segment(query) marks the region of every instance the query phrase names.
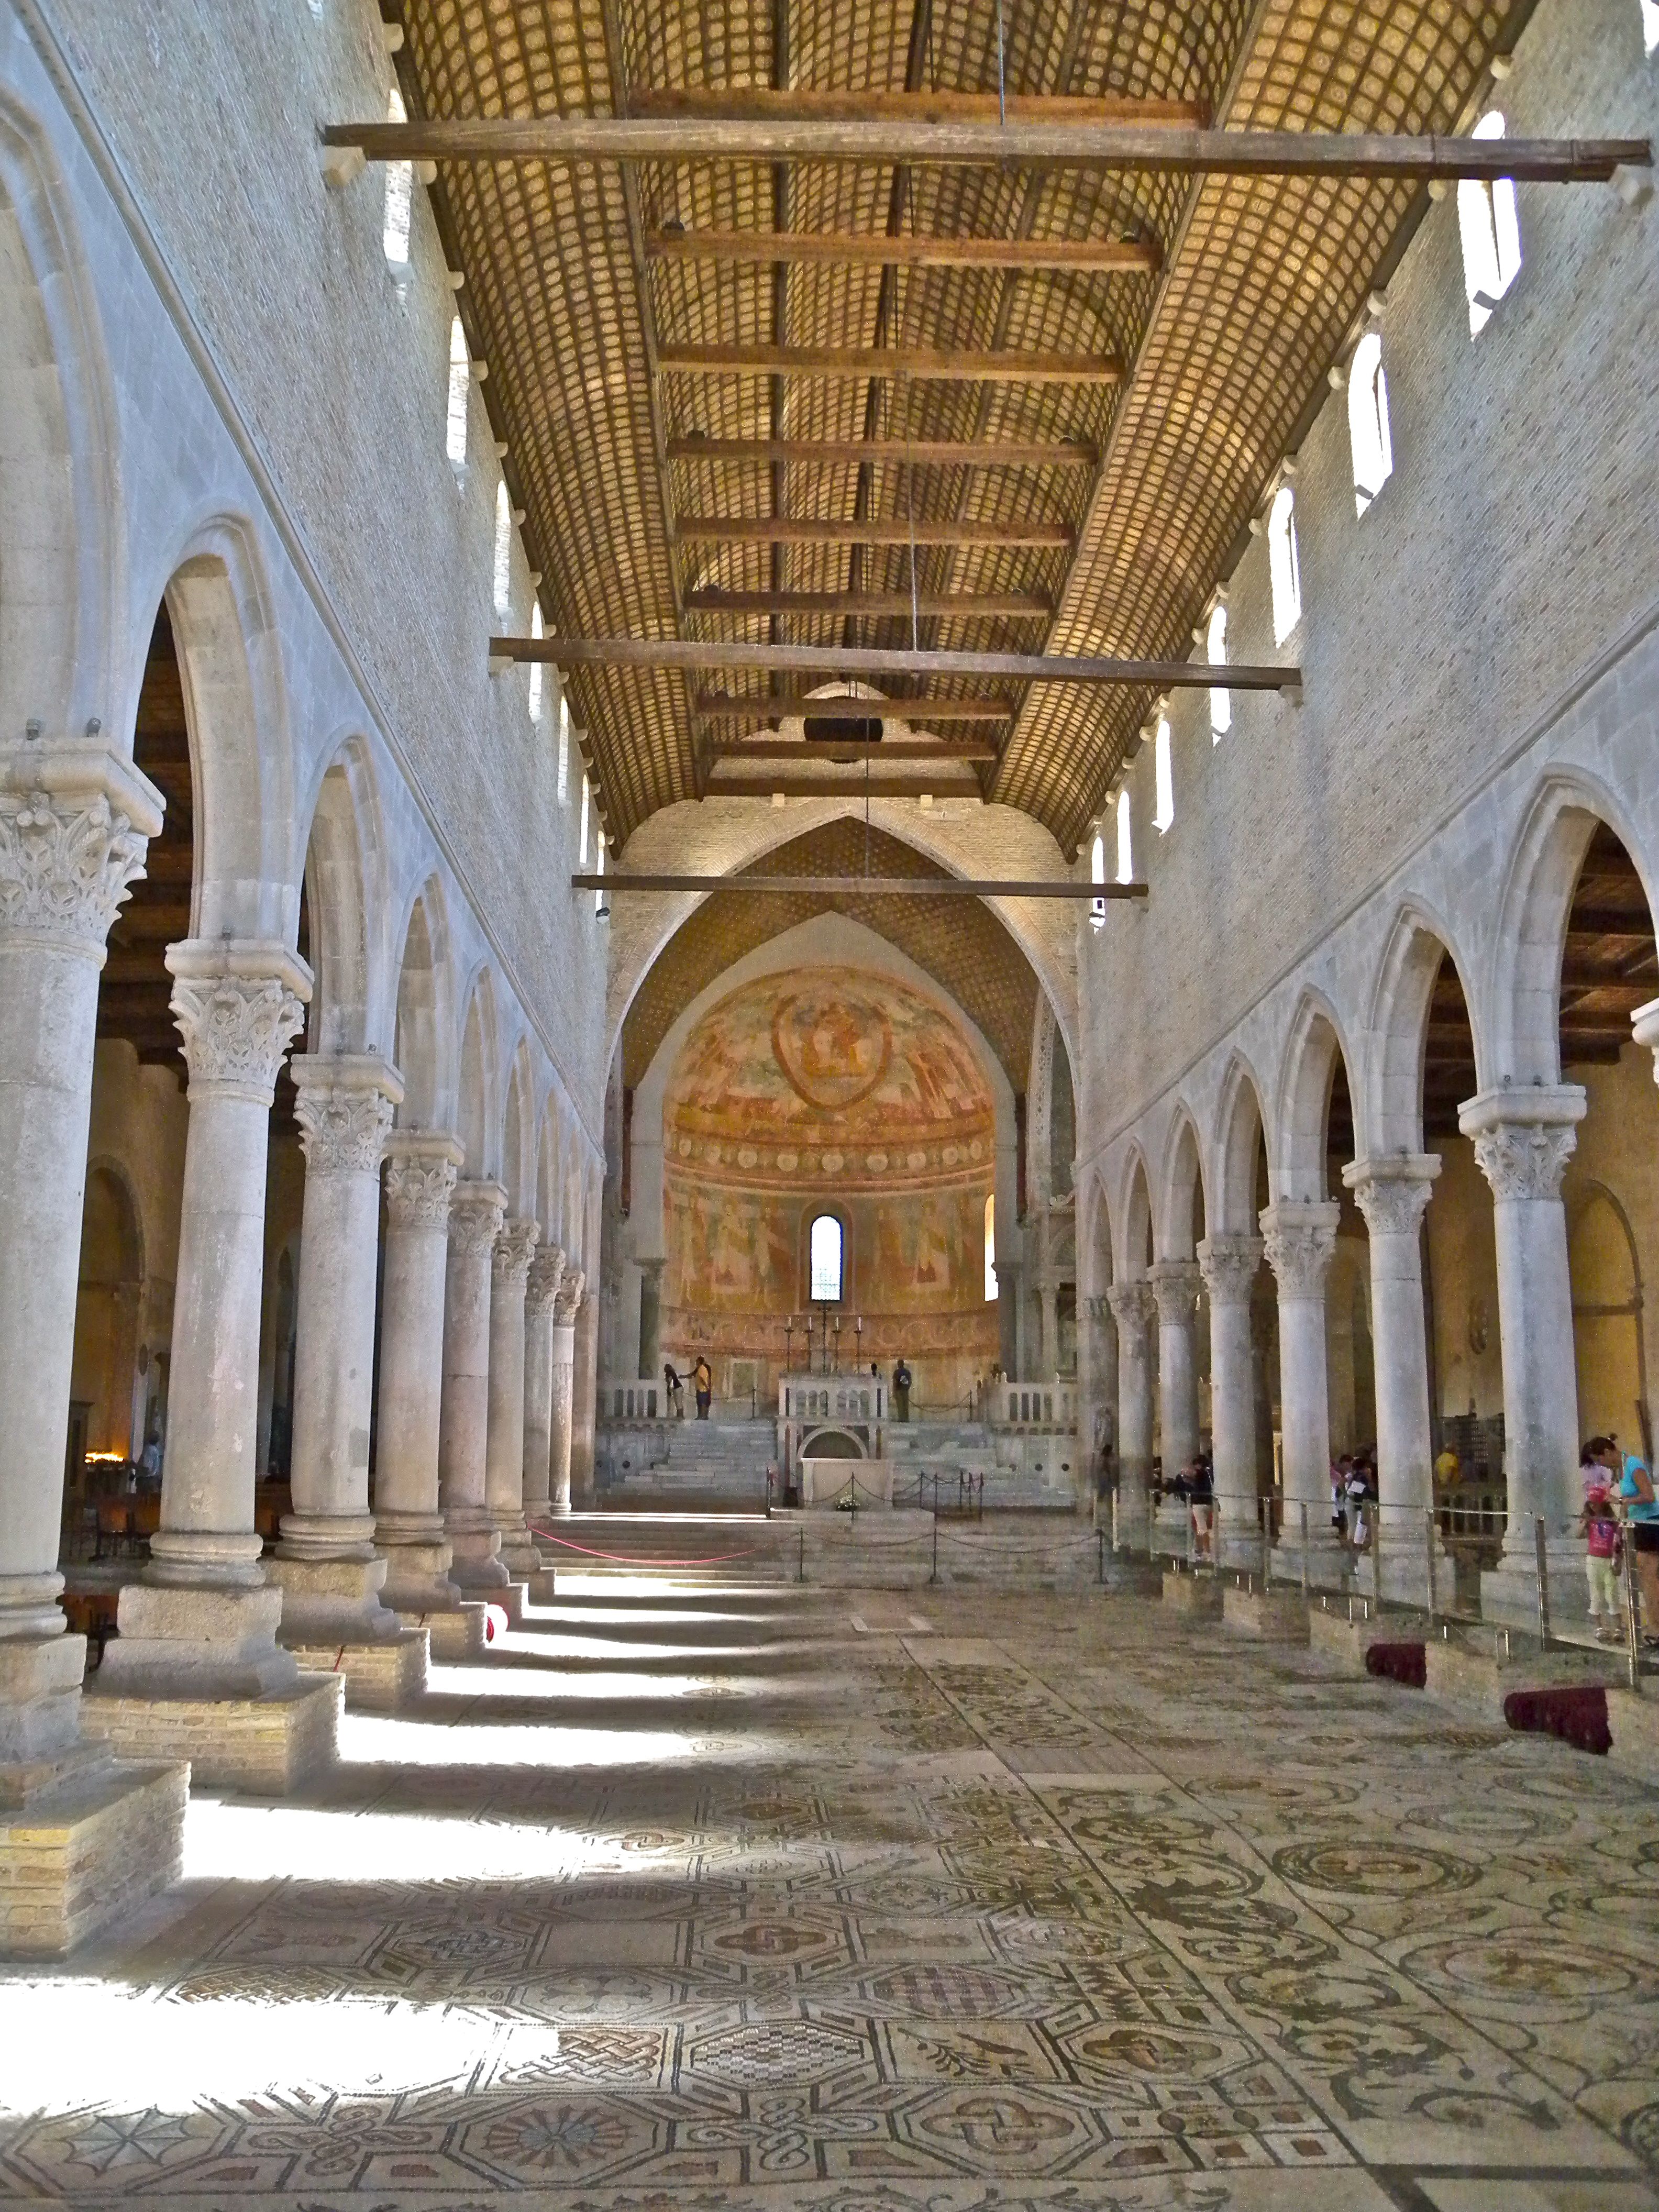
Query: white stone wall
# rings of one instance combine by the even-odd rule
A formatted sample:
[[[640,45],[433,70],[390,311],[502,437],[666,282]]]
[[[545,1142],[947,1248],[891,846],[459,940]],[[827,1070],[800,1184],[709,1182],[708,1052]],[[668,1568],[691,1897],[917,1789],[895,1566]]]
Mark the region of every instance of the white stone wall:
[[[557,1234],[562,1193],[599,1159],[606,940],[590,900],[561,886],[574,860],[576,807],[556,802],[556,684],[549,681],[541,727],[530,723],[525,675],[488,676],[493,521],[499,462],[475,391],[465,476],[459,483],[443,450],[450,294],[432,216],[418,186],[410,281],[396,284],[382,257],[380,179],[335,194],[322,184],[314,126],[331,113],[384,113],[391,78],[374,10],[356,0],[244,9],[154,0],[119,9],[81,0],[0,0],[0,210],[21,242],[0,266],[0,337],[15,347],[39,301],[75,479],[73,547],[46,547],[76,579],[72,651],[19,658],[0,681],[0,713],[77,738],[90,715],[126,750],[156,605],[194,573],[196,603],[173,605],[190,688],[234,665],[246,696],[197,716],[198,933],[292,940],[314,811],[327,769],[346,762],[368,972],[349,1043],[390,1053],[405,923],[422,890],[442,916],[448,1033],[438,1040],[438,1116],[454,1114],[460,1024],[483,978],[492,994],[495,1102],[522,1046],[538,1129],[553,1117],[544,1209]],[[20,587],[33,480],[55,460],[0,447],[0,599]],[[522,549],[514,548],[514,620],[528,624],[531,595]]]
[[[1151,885],[1145,908],[1112,904],[1099,931],[1079,917],[1080,1221],[1109,1206],[1118,1271],[1139,1259],[1132,1187],[1143,1163],[1162,1252],[1177,1128],[1195,1128],[1212,1231],[1253,1226],[1249,1194],[1228,1188],[1222,1158],[1235,1092],[1248,1083],[1261,1097],[1275,1195],[1310,1196],[1324,1164],[1309,1158],[1291,1109],[1312,1016],[1322,1012],[1340,1036],[1353,1089],[1358,1153],[1411,1145],[1399,1080],[1413,930],[1441,937],[1455,957],[1471,1010],[1482,1085],[1555,1079],[1552,991],[1579,839],[1592,812],[1619,830],[1651,891],[1659,883],[1659,203],[1629,208],[1607,186],[1518,187],[1524,266],[1479,339],[1470,340],[1454,196],[1432,207],[1389,287],[1381,320],[1395,471],[1367,514],[1355,515],[1346,393],[1334,392],[1295,459],[1304,616],[1281,650],[1273,641],[1266,543],[1255,538],[1230,582],[1228,652],[1237,660],[1295,659],[1305,672],[1305,705],[1235,694],[1231,730],[1212,744],[1204,692],[1172,702],[1176,814],[1166,835],[1153,831],[1151,747],[1131,769],[1137,870]],[[1644,57],[1638,0],[1542,0],[1495,95],[1513,136],[1652,135],[1659,131],[1659,72]],[[1102,1288],[1108,1261],[1100,1234],[1085,1234],[1086,1287]]]

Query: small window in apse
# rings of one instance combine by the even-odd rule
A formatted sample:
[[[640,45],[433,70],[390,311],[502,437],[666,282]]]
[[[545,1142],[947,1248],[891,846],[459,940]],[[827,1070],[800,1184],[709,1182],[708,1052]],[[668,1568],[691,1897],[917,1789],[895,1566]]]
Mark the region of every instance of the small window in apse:
[[[815,1218],[811,1225],[809,1244],[811,1297],[813,1302],[840,1302],[842,1297],[843,1233],[840,1220],[826,1213]]]

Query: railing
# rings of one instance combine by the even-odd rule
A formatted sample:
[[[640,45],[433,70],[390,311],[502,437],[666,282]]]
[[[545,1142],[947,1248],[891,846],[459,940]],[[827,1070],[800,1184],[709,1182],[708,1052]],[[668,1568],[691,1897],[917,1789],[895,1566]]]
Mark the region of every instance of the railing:
[[[952,1474],[934,1470],[919,1472],[915,1491],[915,1509],[959,1519],[984,1519],[984,1473],[959,1468]]]
[[[884,1423],[888,1418],[888,1385],[879,1376],[796,1374],[781,1376],[779,1385],[778,1413],[781,1419],[798,1422]]]
[[[988,1387],[986,1393],[987,1419],[994,1428],[1071,1430],[1077,1426],[1077,1385],[1060,1381],[1045,1382],[1001,1381]]]

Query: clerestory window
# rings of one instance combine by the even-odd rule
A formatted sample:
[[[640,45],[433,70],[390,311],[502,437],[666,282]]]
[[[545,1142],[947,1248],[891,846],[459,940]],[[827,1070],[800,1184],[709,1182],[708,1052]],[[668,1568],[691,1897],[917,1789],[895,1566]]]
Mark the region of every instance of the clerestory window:
[[[1269,513],[1267,532],[1274,636],[1276,643],[1284,644],[1302,617],[1303,605],[1293,489],[1285,483],[1277,491]]]
[[[1360,340],[1351,365],[1348,383],[1348,409],[1356,512],[1363,517],[1393,471],[1393,459],[1386,380],[1382,362],[1381,336],[1370,331]]]
[[[843,1232],[841,1222],[833,1215],[821,1214],[811,1221],[809,1235],[809,1264],[811,1297],[813,1302],[840,1302],[842,1297],[843,1264]]]
[[[1499,301],[1515,283],[1522,262],[1515,185],[1509,179],[1489,183],[1467,178],[1457,185],[1457,202],[1465,285],[1472,337],[1480,335]],[[1493,110],[1480,118],[1471,135],[1477,138],[1500,138],[1506,126],[1502,113]]]
[[[1227,665],[1227,617],[1225,604],[1218,600],[1211,612],[1206,632],[1206,662],[1213,668]],[[1231,727],[1231,691],[1224,688],[1212,688],[1208,694],[1212,739],[1217,740]]]

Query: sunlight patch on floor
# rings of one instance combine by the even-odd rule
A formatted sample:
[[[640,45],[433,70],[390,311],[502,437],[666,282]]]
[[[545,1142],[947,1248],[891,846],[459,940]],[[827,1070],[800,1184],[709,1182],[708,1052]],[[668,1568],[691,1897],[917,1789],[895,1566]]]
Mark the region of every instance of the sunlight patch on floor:
[[[612,1854],[545,1821],[514,1826],[484,1826],[465,1814],[355,1812],[191,1798],[185,1823],[185,1879],[258,1882],[285,1879],[349,1883],[562,1879],[611,1860]]]

